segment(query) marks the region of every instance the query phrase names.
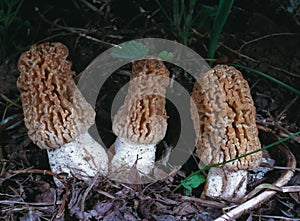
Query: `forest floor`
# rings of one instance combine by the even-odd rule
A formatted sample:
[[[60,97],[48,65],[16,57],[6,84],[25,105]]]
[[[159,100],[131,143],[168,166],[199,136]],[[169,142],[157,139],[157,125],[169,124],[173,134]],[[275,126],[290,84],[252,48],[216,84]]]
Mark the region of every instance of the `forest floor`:
[[[50,170],[46,151],[41,150],[31,142],[27,135],[27,130],[24,125],[20,96],[16,84],[19,73],[17,66],[18,58],[23,51],[28,50],[31,45],[43,42],[61,42],[67,46],[70,52],[68,60],[72,62],[72,70],[79,74],[100,54],[115,44],[119,44],[131,40],[150,37],[181,41],[172,34],[172,27],[162,13],[156,1],[135,1],[131,0],[117,1],[98,0],[87,6],[84,0],[72,1],[36,1],[30,0],[23,2],[18,14],[19,21],[3,36],[5,40],[1,50],[0,79],[0,145],[1,155],[0,196],[1,220],[146,220],[168,221],[177,220],[213,220],[235,206],[229,202],[219,202],[199,199],[204,185],[194,189],[186,196],[183,186],[173,193],[173,191],[187,176],[198,169],[194,158],[190,159],[181,169],[169,175],[166,179],[146,185],[129,185],[113,181],[103,177],[97,177],[90,185],[74,179],[68,180],[67,185],[59,188],[55,186]],[[258,1],[239,1],[235,2],[221,35],[216,53],[215,64],[239,64],[265,73],[300,91],[300,8],[289,9],[289,2],[272,0]],[[300,131],[300,108],[299,95],[266,78],[249,71],[240,69],[251,88],[251,93],[256,107],[260,141],[262,147]],[[300,185],[300,172],[286,168],[287,162],[284,153],[277,145],[264,151],[264,155],[275,159],[275,165],[283,168],[270,170],[260,182],[249,184],[249,192],[261,183],[272,183],[286,171],[294,171],[293,177],[287,185],[291,187],[287,192],[278,191],[274,196],[251,211],[242,215],[238,220],[300,220],[300,193],[291,191]],[[115,137],[111,131],[111,113],[105,99],[99,99],[96,106],[97,117],[96,122],[105,144],[109,147],[114,141]],[[200,30],[192,29],[187,45],[206,59],[207,48],[212,21],[208,22]],[[300,164],[300,136],[298,135],[281,144],[282,148],[287,149],[295,156],[298,168]],[[128,75],[117,72],[114,81],[122,85],[130,80]],[[112,98],[117,91],[108,84],[106,88],[106,99]],[[164,142],[171,146],[173,135],[170,131]],[[174,78],[183,82],[180,69]],[[167,64],[171,72],[178,70],[176,66]],[[131,65],[123,66],[122,70],[130,71]],[[192,86],[192,82],[187,82],[187,87]],[[173,2],[165,1],[164,5]],[[47,169],[47,173],[40,172]],[[166,6],[167,11],[172,9]],[[172,124],[171,117],[168,123]]]

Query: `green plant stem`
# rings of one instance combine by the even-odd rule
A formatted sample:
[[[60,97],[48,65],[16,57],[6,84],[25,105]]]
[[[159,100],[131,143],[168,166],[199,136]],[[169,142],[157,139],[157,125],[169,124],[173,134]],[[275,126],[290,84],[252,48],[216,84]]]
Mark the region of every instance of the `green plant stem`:
[[[10,1],[6,2],[7,6],[7,10],[6,14],[4,18],[4,25],[5,27],[9,27],[15,19],[23,3],[23,0],[15,0],[17,1],[8,2]],[[17,3],[17,7],[14,11],[13,8],[14,8]]]
[[[194,11],[197,1],[198,0],[191,0],[187,1],[183,0],[173,0],[172,3],[172,15],[169,15],[159,0],[155,0],[158,5],[162,13],[168,21],[169,22],[172,29],[172,34],[178,39],[176,40],[183,41],[181,42],[187,46],[193,24],[197,22],[194,20],[195,14],[194,16]],[[188,5],[188,7],[185,6]]]
[[[159,0],[156,0],[156,2],[158,5],[161,11],[170,24],[174,23],[172,21],[172,20],[168,14],[164,9]]]
[[[263,150],[265,150],[272,147],[282,143],[298,135],[300,135],[300,131],[297,132],[285,138],[279,140],[275,142],[263,147],[259,149],[242,155],[236,158],[220,163],[206,166],[201,169],[196,171],[192,173],[186,178],[184,179],[186,180],[190,179],[190,178],[203,172],[204,171],[208,170],[213,167],[217,167],[234,161],[239,159],[245,157]],[[178,190],[182,185],[182,183],[181,183],[171,192],[174,192]]]
[[[245,66],[237,64],[229,64],[229,65],[240,68],[250,71],[266,78],[270,80],[275,83],[276,83],[285,88],[297,94],[298,95],[300,95],[300,91],[292,87],[281,81],[262,72]]]
[[[212,59],[215,58],[214,57],[218,41],[224,25],[227,19],[232,7],[234,0],[220,0],[219,3],[216,16],[210,36],[209,46],[208,51],[208,59]],[[213,62],[212,60],[210,62],[210,66],[212,66]]]
[[[12,104],[7,104],[4,110],[3,115],[1,121],[3,121],[5,119],[7,112],[11,105]]]

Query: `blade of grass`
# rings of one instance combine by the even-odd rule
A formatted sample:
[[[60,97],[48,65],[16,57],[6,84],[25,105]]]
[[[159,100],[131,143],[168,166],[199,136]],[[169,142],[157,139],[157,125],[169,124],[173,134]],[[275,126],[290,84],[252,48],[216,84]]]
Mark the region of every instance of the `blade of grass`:
[[[298,95],[300,95],[300,91],[292,87],[281,81],[262,72],[245,66],[237,64],[229,64],[229,65],[240,68],[250,71],[266,78],[270,80],[275,83],[276,83],[285,88],[297,94]]]
[[[196,11],[196,14],[193,19],[192,22],[197,30],[201,29],[204,25],[208,18],[216,15],[217,8],[210,6],[202,4],[200,10]]]
[[[10,26],[16,17],[23,3],[23,0],[19,1],[12,2],[14,3],[10,5],[9,4],[7,15],[8,15],[8,19],[7,19],[5,24],[7,27]],[[18,4],[16,9],[17,10],[13,11],[13,6],[14,8],[15,4]]]
[[[174,23],[172,21],[172,20],[168,14],[164,9],[164,8],[161,4],[159,0],[156,0],[156,2],[160,9],[163,14],[170,24]]]
[[[210,36],[209,46],[208,51],[208,59],[212,59],[214,58],[215,53],[218,41],[224,25],[227,19],[232,7],[234,0],[220,0],[219,3],[216,16]],[[212,67],[213,62],[212,60],[211,60],[210,64]]]
[[[188,38],[188,34],[187,30],[189,30],[187,26],[188,24],[186,23],[187,15],[186,11],[185,6],[184,0],[181,0],[181,12],[182,18],[181,16],[180,24],[181,36],[180,36],[183,42],[183,44],[187,45]]]
[[[263,150],[265,150],[272,147],[282,143],[298,135],[300,135],[300,131],[294,133],[287,137],[279,140],[263,147],[260,149],[247,153],[233,159],[220,163],[206,166],[201,169],[196,171],[192,173],[187,177],[186,176],[185,180],[191,179],[191,177],[192,177],[203,172],[204,171],[209,170],[210,168],[219,166],[232,162],[241,158],[245,157]],[[176,188],[171,192],[174,192],[178,190],[182,185],[182,181],[180,184],[176,186]]]
[[[180,32],[180,27],[181,13],[179,11],[179,1],[177,0],[173,0],[173,23],[175,27],[175,31]]]
[[[185,33],[184,40],[184,44],[187,45],[190,34],[192,23],[192,19],[194,15],[194,10],[197,0],[190,0],[189,4],[189,8],[188,13],[185,17],[184,20],[185,18],[183,33]]]
[[[194,18],[194,14],[197,1],[199,0],[191,0],[187,1],[183,0],[172,0],[171,14],[170,16],[167,12],[166,7],[164,8],[160,1],[156,0],[157,3],[162,13],[166,18],[170,24],[172,33],[176,38],[184,44],[187,45],[190,36],[191,30],[192,25],[196,22]],[[202,14],[197,13],[200,17]]]

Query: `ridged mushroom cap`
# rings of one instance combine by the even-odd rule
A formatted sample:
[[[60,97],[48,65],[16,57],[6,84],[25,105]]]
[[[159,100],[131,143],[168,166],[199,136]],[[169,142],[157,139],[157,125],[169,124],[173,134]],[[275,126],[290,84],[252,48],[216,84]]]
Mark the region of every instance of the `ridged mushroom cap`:
[[[67,61],[68,51],[67,47],[60,43],[45,43],[32,46],[29,50],[23,53],[19,59],[18,68],[21,73],[17,82],[17,86],[21,93],[21,97],[24,115],[24,121],[27,128],[30,139],[42,149],[47,149],[49,150],[58,148],[66,143],[73,141],[76,137],[88,130],[90,126],[94,124],[95,113],[91,105],[87,102],[78,89],[73,79],[74,72],[71,69],[71,62]]]
[[[166,88],[169,83],[169,72],[161,60],[155,59],[144,59],[133,62],[133,65],[130,84],[124,103],[114,117],[113,124],[113,131],[115,135],[126,139],[134,143],[147,144],[155,144],[164,138],[167,127],[167,116],[165,108],[165,102],[166,104],[165,96]]]
[[[218,65],[198,78],[193,90],[191,104],[191,113],[196,133],[196,140],[197,154],[201,161],[206,165],[221,163],[235,158],[247,153],[260,149],[261,145],[258,136],[258,131],[255,118],[256,111],[248,83],[237,69],[224,65]],[[252,170],[258,167],[261,161],[261,151],[247,156],[226,164],[223,166],[232,171],[241,169]]]

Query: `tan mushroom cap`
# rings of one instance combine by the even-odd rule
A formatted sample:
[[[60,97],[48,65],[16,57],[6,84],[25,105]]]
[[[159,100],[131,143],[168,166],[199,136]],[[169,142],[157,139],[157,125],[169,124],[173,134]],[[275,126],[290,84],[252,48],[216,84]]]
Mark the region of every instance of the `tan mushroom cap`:
[[[60,43],[45,43],[32,46],[29,51],[23,53],[20,58],[18,64],[18,68],[21,74],[17,82],[17,86],[20,90],[24,115],[24,121],[27,128],[29,137],[42,149],[55,149],[67,143],[72,141],[81,134],[86,132],[90,126],[94,124],[95,113],[92,107],[85,99],[77,88],[73,78],[74,73],[71,69],[71,62],[67,61],[68,51],[67,47]]]
[[[169,83],[169,72],[161,60],[155,59],[144,59],[133,62],[133,65],[130,84],[126,98],[124,103],[115,116],[113,123],[113,132],[119,137],[127,139],[134,143],[147,144],[155,144],[162,140],[165,135],[167,127],[167,116],[165,108],[165,102],[166,104],[165,96],[166,88]]]
[[[197,154],[203,164],[210,165],[220,163],[233,159],[247,153],[260,149],[261,145],[258,136],[258,131],[255,118],[256,110],[250,92],[249,85],[240,72],[236,68],[223,65],[218,65],[208,72],[200,76],[196,83],[192,94],[192,98],[195,105],[191,105],[191,111],[196,133],[196,140]],[[252,170],[257,168],[261,161],[261,151],[228,163],[224,167],[232,171],[241,170]]]

